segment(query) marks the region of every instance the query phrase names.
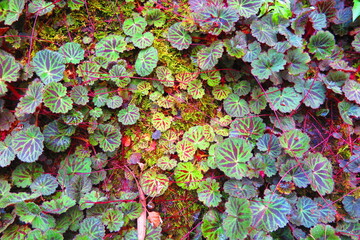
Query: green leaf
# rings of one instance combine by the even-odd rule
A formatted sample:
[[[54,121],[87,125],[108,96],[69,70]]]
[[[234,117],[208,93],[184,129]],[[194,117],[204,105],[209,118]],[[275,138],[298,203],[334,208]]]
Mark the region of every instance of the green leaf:
[[[205,91],[202,87],[202,82],[200,80],[196,79],[188,84],[187,90],[190,96],[192,96],[193,99],[198,99],[202,98],[205,93]]]
[[[89,158],[78,158],[76,155],[72,154],[64,159],[60,164],[59,172],[58,177],[58,181],[62,186],[68,185],[73,176],[77,174],[81,174],[85,175],[90,174],[91,170],[91,159]]]
[[[252,34],[259,42],[264,43],[270,46],[274,46],[278,42],[277,37],[277,28],[275,28],[270,22],[269,24],[269,19],[270,15],[268,15],[269,17],[265,19],[257,20],[252,21],[250,27],[252,31]],[[272,49],[270,50],[274,51],[276,50]]]
[[[264,152],[270,156],[275,157],[279,156],[280,155],[282,150],[280,145],[278,137],[272,134],[265,134],[259,138],[257,142],[257,146],[260,151]]]
[[[264,1],[265,0],[229,0],[228,3],[229,7],[231,7],[237,10],[240,17],[241,16],[247,18],[251,17],[252,15],[256,15]]]
[[[105,228],[101,220],[95,217],[91,217],[83,220],[80,224],[80,226],[79,233],[87,236],[91,239],[93,240],[97,240],[102,239],[105,235]]]
[[[142,206],[140,203],[136,202],[122,202],[120,206],[122,212],[124,213],[125,217],[131,220],[133,220],[137,218],[141,215],[142,211],[143,211]]]
[[[6,195],[10,192],[11,186],[6,180],[0,179],[0,196],[2,197]]]
[[[107,209],[105,213],[103,215],[101,221],[102,219],[102,222],[107,228],[110,232],[116,232],[120,230],[120,229],[124,224],[124,215],[120,210],[109,208],[111,209]]]
[[[7,91],[7,87],[5,83],[6,82],[13,82],[18,80],[20,68],[20,64],[16,63],[15,59],[13,56],[9,55],[4,55],[0,54],[0,92],[0,96],[5,94]],[[4,85],[3,88],[1,85]]]
[[[76,64],[80,63],[80,61],[84,59],[84,55],[85,51],[82,49],[80,44],[78,43],[72,42],[68,42],[66,43],[60,47],[58,52],[63,55],[65,64],[66,63],[71,63]]]
[[[175,79],[170,69],[164,66],[160,66],[156,68],[156,74],[158,79],[157,80],[161,82],[164,86],[169,87],[175,86],[174,85],[174,81]]]
[[[195,126],[190,128],[184,133],[183,138],[183,140],[189,141],[196,149],[206,150],[209,146],[209,144],[206,139],[206,135],[204,131],[204,126]]]
[[[155,170],[151,169],[147,171],[140,177],[140,184],[145,194],[151,197],[156,197],[164,194],[164,193],[167,189],[169,184],[169,180],[166,175],[158,173]]]
[[[250,117],[246,118],[240,118],[236,119],[231,123],[229,131],[229,137],[248,139],[253,139],[255,140],[261,137],[264,133],[266,126],[262,118],[258,117]]]
[[[208,85],[212,87],[217,86],[221,81],[221,75],[219,70],[218,72],[215,68],[214,70],[207,71],[200,74],[200,77],[205,80],[206,80]]]
[[[41,165],[37,163],[22,163],[16,167],[12,173],[12,183],[18,187],[20,187],[24,188],[30,186],[34,180],[40,176],[44,171]]]
[[[277,194],[268,192],[265,196],[263,200],[257,197],[253,202],[252,200],[250,207],[253,213],[252,218],[252,225],[258,230],[263,230],[268,232],[272,232],[278,229],[284,227],[288,223],[288,219],[286,215],[290,214],[291,210],[291,206],[290,205],[285,198],[278,196]]]
[[[200,170],[193,163],[189,162],[179,162],[177,166],[174,171],[174,177],[177,185],[183,188],[184,189],[190,190],[197,189],[199,185],[199,179],[200,181],[203,177],[203,176]]]
[[[31,63],[36,73],[40,78],[42,82],[46,85],[53,82],[58,82],[63,79],[64,75],[63,74],[65,70],[64,60],[63,56],[59,53],[51,51],[47,49],[45,49],[37,52]]]
[[[91,192],[86,194],[79,200],[79,204],[80,210],[84,210],[85,209],[90,208],[95,205],[94,204],[98,202],[102,202],[108,200],[107,197],[102,196],[105,195],[97,189],[92,191]],[[81,230],[81,227],[80,228]]]
[[[30,4],[29,2],[28,10],[30,13],[34,13],[39,16],[42,16],[52,11],[52,10],[55,6],[56,5],[51,2],[47,2],[43,0],[33,0]]]
[[[143,77],[143,76],[147,76],[152,73],[153,69],[157,66],[158,58],[158,53],[157,49],[153,47],[148,48],[140,51],[137,57],[135,64],[135,69],[137,73],[138,74]]]
[[[50,229],[44,232],[39,229],[35,229],[27,234],[26,239],[29,240],[49,240],[47,239],[55,240],[62,240],[64,239],[62,234],[59,232],[52,229]]]
[[[125,51],[126,50],[126,46],[127,44],[124,37],[119,35],[108,35],[97,43],[95,47],[96,56],[105,58],[107,62],[116,61],[119,57],[119,53],[121,53]]]
[[[77,10],[78,10],[85,4],[85,0],[68,0],[67,2],[68,6],[72,11]]]
[[[121,143],[121,139],[122,135],[120,131],[114,126],[109,124],[99,124],[93,135],[90,137],[95,140],[99,143],[99,144],[103,151],[108,152],[112,152],[116,150],[120,145]]]
[[[36,194],[47,196],[53,194],[58,186],[58,182],[57,182],[56,178],[49,174],[43,174],[36,178],[35,180],[30,186],[31,189],[33,193],[38,193]]]
[[[130,76],[131,76],[130,73],[128,73],[124,65],[114,65],[110,70],[109,72],[110,78],[117,86],[122,88],[127,86],[131,81]]]
[[[124,125],[131,125],[135,124],[140,117],[139,108],[132,104],[129,104],[127,108],[120,110],[117,116],[118,116],[118,121],[122,123]]]
[[[269,103],[270,107],[274,110],[278,110],[284,113],[286,113],[290,112],[294,110],[300,105],[300,101],[302,100],[302,96],[295,91],[293,87],[286,87],[281,90],[275,87],[270,87],[266,92],[267,96],[267,100]]]
[[[285,164],[282,164],[279,171],[279,175],[281,176],[283,181],[287,181],[292,182],[298,187],[303,188],[307,187],[310,183],[309,178],[310,170],[308,166],[303,164],[303,161],[300,161],[299,163],[294,160],[289,160],[287,159]]]
[[[5,25],[11,25],[16,21],[17,21],[23,10],[25,5],[25,1],[23,0],[9,0],[8,7],[8,12],[6,16],[5,23]]]
[[[229,55],[234,57],[239,58],[243,57],[245,55],[245,51],[247,43],[246,40],[246,36],[243,32],[239,31],[237,31],[235,36],[229,39],[225,39],[224,41],[224,45]]]
[[[72,126],[68,126],[63,123],[60,121],[54,120],[56,121],[50,122],[47,126],[46,124],[43,131],[44,137],[44,142],[46,147],[52,151],[57,152],[62,152],[64,151],[70,146],[71,142],[71,135],[75,132],[75,128]]]
[[[257,196],[257,192],[255,188],[250,181],[246,181],[246,179],[242,180],[239,180],[231,179],[227,181],[226,181],[223,188],[224,188],[224,191],[230,195],[230,196],[238,198],[244,198],[249,199],[253,197]]]
[[[250,112],[248,105],[248,104],[244,99],[240,99],[239,95],[231,94],[224,100],[223,105],[224,109],[226,113],[232,117],[242,117],[249,114]]]
[[[131,39],[134,45],[135,46],[141,49],[143,49],[147,47],[151,46],[154,40],[154,35],[150,32],[146,32],[144,33],[137,33],[133,35]]]
[[[251,112],[255,114],[260,114],[261,111],[266,108],[267,104],[267,100],[265,95],[260,87],[255,87],[252,91],[251,95],[251,99],[249,102],[249,107]]]
[[[226,238],[223,226],[222,225],[223,214],[219,213],[218,211],[214,209],[210,209],[203,217],[203,222],[201,225],[201,229],[203,236],[207,239],[224,239]]]
[[[307,152],[310,147],[309,142],[311,141],[310,140],[309,136],[305,133],[298,129],[292,129],[294,130],[287,131],[282,134],[279,139],[280,140],[280,144],[290,156],[295,157],[299,157],[303,156],[304,153]]]
[[[3,142],[1,140],[0,145],[0,167],[5,167],[9,165],[15,158],[16,153],[12,147],[12,143],[11,145],[12,140],[12,136],[10,135],[8,135]]]
[[[309,175],[311,187],[313,190],[318,192],[322,195],[324,195],[332,192],[334,188],[334,183],[332,171],[332,166],[329,160],[320,153],[309,153],[308,157],[305,160],[305,162],[311,171]]]
[[[348,102],[344,100],[338,103],[338,107],[340,115],[344,122],[348,124],[353,125],[353,123],[351,117],[352,116],[357,118],[360,117],[360,106]]]
[[[358,0],[353,0],[352,16],[352,21],[355,22],[355,21],[360,14],[360,1]]]
[[[143,33],[147,25],[145,18],[141,17],[137,17],[133,18],[129,18],[125,20],[122,27],[125,34],[130,36],[134,36],[137,33]]]
[[[302,88],[303,100],[304,104],[309,107],[315,109],[319,108],[321,104],[323,104],[326,98],[326,91],[325,87],[321,81],[318,81],[310,79],[305,81]]]
[[[24,96],[20,98],[20,102],[18,104],[16,108],[15,113],[17,117],[23,116],[26,114],[31,114],[35,112],[37,107],[42,103],[43,99],[43,93],[44,85],[40,82],[36,80],[32,81],[30,85],[29,85],[25,95]]]
[[[220,41],[215,41],[208,47],[202,48],[197,54],[197,62],[199,67],[203,70],[209,70],[213,68],[218,62],[219,58],[223,55],[223,43]]]
[[[85,105],[88,103],[89,99],[88,94],[88,90],[86,86],[78,85],[80,86],[74,86],[71,91],[70,94],[70,96],[74,103],[80,105]]]
[[[14,150],[17,156],[21,161],[26,162],[33,162],[37,160],[41,154],[42,154],[44,145],[43,146],[44,137],[40,130],[40,128],[34,125],[31,125],[15,133],[13,138],[12,141],[12,147]]]
[[[310,234],[309,235],[305,240],[319,240],[323,239],[332,240],[340,240],[341,238],[336,235],[335,230],[334,228],[329,225],[318,224],[310,230]]]
[[[52,112],[57,113],[67,113],[73,107],[73,103],[70,97],[66,95],[67,93],[66,87],[61,84],[61,83],[52,82],[47,85],[46,84],[44,95],[44,105],[49,108]]]
[[[351,80],[347,80],[344,85],[342,89],[347,99],[351,101],[355,101],[356,103],[360,105],[360,83],[359,83],[356,81]]]
[[[214,179],[208,178],[204,181],[200,182],[197,192],[199,200],[203,202],[207,207],[217,207],[218,205],[221,201],[221,196],[222,196],[219,190],[219,183]]]
[[[288,51],[285,57],[289,65],[288,64],[288,69],[290,74],[295,75],[302,73],[305,73],[308,69],[309,68],[307,63],[311,60],[309,55],[305,52],[304,54],[301,49],[297,48],[296,49]]]
[[[203,31],[207,32],[213,35],[219,35],[222,31],[226,32],[230,31],[234,24],[238,20],[238,16],[236,13],[235,9],[228,7],[216,6],[215,4],[210,6],[204,6],[201,10],[197,16],[197,20],[199,23]]]
[[[227,217],[224,219],[223,226],[225,230],[226,236],[228,236],[230,240],[238,240],[245,239],[248,233],[252,218],[252,213],[250,207],[249,201],[245,199],[235,198],[230,196],[225,205]]]
[[[246,162],[252,157],[252,147],[246,140],[238,138],[227,138],[221,143],[216,147],[215,157],[218,168],[224,172],[228,177],[232,177],[238,179],[245,177],[248,169]]]
[[[38,228],[45,231],[55,226],[55,219],[50,215],[42,213],[41,209],[39,206],[32,202],[24,203],[26,202],[22,202],[15,205],[15,209],[17,214],[20,218],[20,220],[26,223],[31,223],[33,228]]]
[[[284,54],[276,52],[276,50],[272,49],[271,49],[266,53],[262,53],[260,54],[258,59],[253,61],[251,64],[252,68],[251,72],[260,79],[268,79],[271,75],[284,69],[284,65],[286,64],[286,60],[284,58]]]
[[[82,112],[78,111],[76,111],[73,109],[66,114],[62,116],[62,120],[63,120],[65,124],[70,125],[76,126],[83,122],[85,116],[84,116]]]
[[[156,112],[153,116],[151,121],[154,128],[162,132],[163,132],[169,129],[172,121],[174,119],[170,116],[166,117],[165,116],[164,114],[160,112]]]
[[[60,214],[64,213],[70,208],[76,204],[76,201],[72,199],[68,196],[66,195],[62,195],[60,198],[49,201],[43,202],[42,206],[41,206],[44,212],[45,211],[47,213],[56,214]]]
[[[165,13],[159,9],[155,8],[154,8],[146,11],[145,16],[146,21],[148,24],[149,25],[153,25],[156,27],[162,27],[166,21]]]
[[[239,96],[245,96],[249,93],[250,93],[252,88],[249,81],[244,80],[236,83],[233,87],[233,93]]]
[[[176,22],[178,23],[174,23],[168,30],[167,39],[173,47],[179,50],[187,49],[190,45],[192,41],[192,39],[189,33],[186,31],[181,22]]]
[[[220,101],[228,97],[228,96],[231,92],[231,88],[228,85],[224,84],[222,85],[218,85],[213,88],[212,93],[215,99]]]
[[[311,36],[308,44],[309,52],[316,54],[314,55],[318,60],[322,60],[325,59],[330,56],[335,45],[335,39],[333,34],[327,31],[318,31],[315,35]]]
[[[246,53],[243,57],[243,60],[246,62],[252,62],[259,57],[261,51],[261,47],[259,42],[257,41],[251,42],[253,43],[248,44],[248,50],[247,48]]]
[[[291,221],[292,222],[299,226],[300,225],[302,225],[308,228],[309,228],[317,224],[320,216],[317,205],[313,200],[307,197],[302,197],[297,200],[296,207],[296,209],[293,214]]]
[[[75,175],[70,178],[66,184],[66,188],[65,191],[66,195],[77,202],[86,194],[90,192],[92,188],[92,183],[87,175],[81,174],[83,175]]]
[[[2,238],[2,240],[11,240],[15,239],[20,240],[24,240],[26,235],[31,231],[31,228],[27,225],[23,225],[11,224],[4,232]]]
[[[352,45],[354,47],[355,51],[360,52],[360,33],[357,33],[354,38],[354,42],[353,40]],[[359,11],[360,9],[360,0],[358,3],[359,7]]]
[[[171,159],[167,156],[162,156],[164,157],[159,158],[156,163],[156,167],[157,166],[161,169],[165,171],[166,170],[172,170],[175,166],[176,168],[177,162],[175,159]]]

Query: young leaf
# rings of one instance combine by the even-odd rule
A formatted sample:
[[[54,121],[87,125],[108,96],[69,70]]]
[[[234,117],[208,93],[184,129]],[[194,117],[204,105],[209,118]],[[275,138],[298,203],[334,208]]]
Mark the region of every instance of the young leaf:
[[[52,82],[58,82],[63,79],[63,74],[65,70],[64,59],[62,55],[62,54],[45,49],[45,50],[38,51],[32,61],[31,64],[33,66],[36,73],[40,78],[42,82],[46,85]]]
[[[176,22],[178,23],[174,23],[168,30],[167,40],[168,40],[173,47],[179,50],[187,49],[190,45],[192,41],[192,39],[189,33],[183,27],[181,22]]]
[[[218,62],[218,59],[222,56],[223,52],[223,44],[221,41],[218,41],[214,42],[208,47],[201,49],[197,54],[197,62],[199,67],[203,70],[209,70],[213,68]]]
[[[229,197],[229,198],[225,205],[227,217],[223,220],[223,227],[225,231],[226,236],[228,236],[230,240],[238,240],[245,239],[248,233],[248,228],[250,227],[252,219],[252,213],[250,207],[249,200],[232,197]]]
[[[59,53],[62,54],[65,60],[63,61],[66,63],[71,63],[76,64],[80,63],[80,61],[84,59],[84,55],[85,51],[82,49],[80,44],[72,42],[67,42],[66,44],[62,45],[59,49]]]
[[[137,17],[133,18],[129,18],[124,21],[123,26],[123,30],[126,35],[133,36],[137,33],[143,33],[147,25],[145,18],[141,17]]]
[[[300,157],[310,148],[309,144],[310,140],[309,136],[305,133],[298,129],[292,129],[294,130],[287,131],[282,134],[279,139],[280,140],[280,144],[290,156],[295,157]]]
[[[151,121],[155,129],[159,130],[159,131],[163,132],[169,129],[172,121],[174,119],[170,116],[166,117],[165,116],[164,114],[160,112],[156,112],[153,116]]]
[[[280,53],[273,49],[271,49],[266,53],[262,53],[260,54],[258,59],[254,60],[251,64],[252,68],[251,72],[260,79],[268,79],[271,75],[284,69],[284,65],[286,64],[286,60],[284,58],[284,54]]]
[[[30,186],[32,192],[37,194],[47,196],[53,194],[58,186],[58,182],[57,182],[56,178],[49,174],[43,174],[36,178],[35,180]]]
[[[202,98],[205,93],[205,91],[202,87],[202,82],[200,80],[196,79],[188,84],[187,90],[189,94],[190,95],[191,95],[193,99],[198,99]]]
[[[228,3],[229,7],[231,7],[237,10],[240,17],[241,16],[247,18],[251,17],[252,15],[256,15],[258,12],[264,1],[262,0],[229,0]]]
[[[140,51],[137,57],[135,64],[135,69],[137,73],[138,74],[143,77],[144,76],[146,76],[152,73],[153,69],[157,66],[158,58],[158,53],[157,49],[153,47],[150,47],[146,49]]]
[[[97,189],[96,189],[86,194],[79,200],[79,204],[80,210],[85,210],[83,209],[91,208],[95,203],[105,201],[107,200],[107,197],[102,196],[105,195]]]
[[[118,116],[118,121],[122,123],[124,125],[131,125],[135,124],[140,117],[139,108],[132,104],[129,104],[127,108],[120,110],[117,116]]]
[[[309,153],[308,157],[305,160],[305,162],[311,171],[309,175],[311,187],[313,190],[318,192],[322,195],[324,195],[333,191],[334,187],[334,182],[332,174],[332,166],[329,160],[320,153]]]
[[[185,161],[186,162],[193,159],[194,155],[196,151],[196,148],[193,143],[186,139],[177,142],[176,146],[176,150],[179,157],[181,161]]]
[[[23,0],[9,0],[8,7],[8,12],[6,16],[5,23],[5,25],[11,25],[16,21],[20,18],[19,17],[23,10],[25,5],[25,1]]]
[[[44,105],[48,107],[52,112],[57,113],[67,113],[73,107],[72,103],[73,103],[70,97],[66,95],[67,93],[66,87],[61,84],[61,83],[52,82],[47,85],[46,85],[44,93]]]
[[[208,207],[217,207],[218,205],[221,201],[221,196],[222,196],[219,190],[219,183],[214,179],[208,178],[204,181],[200,182],[199,186],[197,190],[198,196],[200,201],[201,201]]]
[[[120,230],[120,229],[124,224],[124,214],[120,210],[111,208],[106,210],[101,219],[104,224],[110,232],[116,232]]]
[[[246,140],[237,138],[228,138],[221,142],[216,149],[215,157],[218,168],[224,172],[228,177],[234,177],[232,178],[240,179],[247,175],[248,168],[246,163],[252,156],[252,147]]]
[[[308,46],[309,50],[310,53],[314,53],[316,55],[314,55],[318,60],[322,60],[330,56],[335,45],[335,39],[332,33],[331,33],[327,31],[318,31],[315,35],[311,36],[309,42]]]
[[[321,239],[336,240],[340,240],[341,238],[336,235],[335,230],[334,228],[329,225],[318,224],[310,230],[310,234],[309,235],[305,240]]]
[[[14,150],[17,156],[21,161],[28,162],[32,162],[36,161],[41,154],[42,154],[44,145],[43,146],[44,138],[44,137],[40,130],[40,128],[34,125],[31,125],[15,133],[12,140],[12,147]]]
[[[300,94],[296,93],[293,87],[285,87],[282,91],[275,87],[270,87],[266,92],[267,96],[267,100],[269,103],[270,107],[274,110],[278,110],[284,113],[286,113],[290,112],[294,110],[300,105],[300,101],[302,100],[302,96]]]
[[[169,184],[169,180],[166,175],[157,173],[156,171],[150,169],[143,174],[140,179],[140,184],[145,194],[151,197],[156,197],[162,195],[167,189]]]
[[[215,99],[220,101],[221,100],[226,99],[231,92],[231,88],[228,85],[224,84],[222,85],[218,85],[213,88],[212,93]]]
[[[291,206],[290,205],[285,198],[281,197],[274,193],[267,193],[262,201],[262,199],[258,198],[254,201],[252,201],[250,207],[253,213],[252,218],[252,224],[255,228],[259,230],[263,230],[269,232],[275,231],[276,229],[284,227],[287,223],[288,219],[286,215],[290,214],[291,210]]]
[[[200,170],[193,163],[189,162],[179,162],[177,166],[174,171],[174,177],[177,185],[183,188],[183,189],[192,190],[197,189],[199,185],[199,179],[200,181],[203,177],[203,176]]]
[[[244,99],[240,99],[238,95],[232,94],[231,94],[224,100],[223,105],[224,109],[226,113],[232,117],[242,117],[250,113],[249,109],[248,104]]]

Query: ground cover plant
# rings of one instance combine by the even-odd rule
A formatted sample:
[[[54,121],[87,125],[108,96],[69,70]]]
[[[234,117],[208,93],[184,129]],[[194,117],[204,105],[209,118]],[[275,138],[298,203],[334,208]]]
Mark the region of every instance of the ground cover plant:
[[[359,188],[360,156],[360,57],[359,0],[190,0],[186,1],[158,0],[130,0],[122,1],[88,0],[47,1],[43,0],[2,0],[0,4],[0,227],[1,239],[203,239],[358,239],[360,235],[360,192]]]

